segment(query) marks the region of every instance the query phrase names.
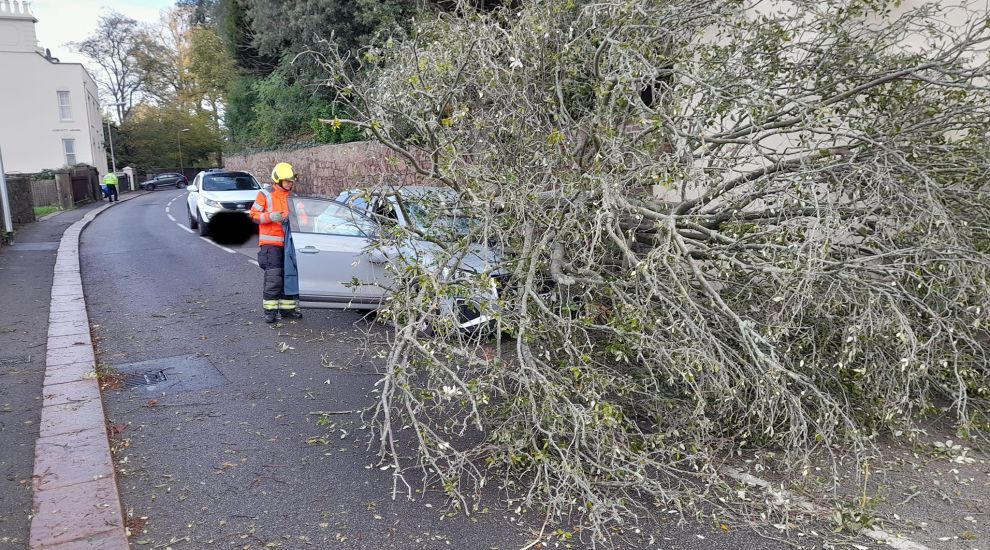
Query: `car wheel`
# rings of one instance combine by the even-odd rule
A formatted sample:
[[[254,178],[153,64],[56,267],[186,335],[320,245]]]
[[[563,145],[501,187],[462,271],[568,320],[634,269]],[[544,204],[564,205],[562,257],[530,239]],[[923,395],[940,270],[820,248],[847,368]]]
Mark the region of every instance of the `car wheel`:
[[[147,184],[144,188],[148,191],[153,191],[156,189],[156,185],[154,184]]]
[[[187,204],[187,213],[188,225],[190,229],[197,229],[198,225],[197,219],[192,215],[191,211]]]
[[[209,230],[208,223],[203,220],[201,216],[198,216],[197,222],[199,230],[199,235],[204,237],[209,235]]]

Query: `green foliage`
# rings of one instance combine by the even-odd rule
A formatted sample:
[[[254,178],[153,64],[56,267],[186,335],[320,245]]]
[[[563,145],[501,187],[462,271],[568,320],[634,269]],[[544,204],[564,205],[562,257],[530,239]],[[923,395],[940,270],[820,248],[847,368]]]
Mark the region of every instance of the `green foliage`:
[[[61,207],[58,205],[47,205],[45,206],[37,206],[33,207],[35,217],[40,218],[47,215],[61,210]]]
[[[212,28],[195,28],[190,31],[189,60],[188,71],[197,92],[207,100],[217,102],[223,100],[229,84],[237,78],[237,74],[233,59],[224,47],[222,39]]]
[[[310,121],[310,126],[314,132],[314,140],[319,143],[345,143],[364,140],[365,136],[361,130],[353,125],[341,124],[327,124],[319,121],[320,119],[329,120],[340,118],[346,118],[346,115],[340,112],[332,105],[325,105],[317,107]]]
[[[44,169],[32,175],[32,180],[38,181],[39,180],[50,180],[55,178],[55,169]]]
[[[209,112],[191,113],[175,105],[155,106],[141,105],[120,128],[120,142],[117,152],[117,166],[132,164],[143,169],[158,167],[176,168],[180,167],[179,134],[183,128],[189,128],[188,132],[181,132],[181,163],[184,167],[216,165],[215,153],[222,147],[222,135]]]
[[[221,2],[220,0],[175,0],[176,7],[188,10],[189,23],[191,26],[202,27],[210,26],[214,24]]]
[[[282,71],[276,71],[267,77],[256,82],[254,88],[256,99],[252,112],[252,120],[250,124],[250,134],[254,144],[266,146],[303,141],[309,137],[309,123],[313,112],[317,104],[313,92],[291,81],[288,75]]]
[[[252,44],[262,54],[273,56],[294,55],[315,44],[319,38],[333,38],[344,50],[355,48],[369,43],[377,33],[396,27],[415,11],[416,3],[410,0],[290,0],[275,3],[268,0],[245,0],[241,3],[246,9],[252,33]]]
[[[319,119],[332,119],[342,116],[317,87],[305,87],[292,79],[286,71],[279,70],[264,78],[243,76],[234,81],[228,92],[227,124],[230,131],[233,149],[265,147],[313,142],[320,143],[343,143],[365,139],[360,130],[347,124],[337,127],[320,123]]]
[[[219,11],[218,33],[223,39],[228,51],[234,59],[237,67],[246,72],[253,74],[268,74],[277,64],[278,56],[262,55],[252,43],[248,13],[240,0],[220,0]]]
[[[235,148],[252,143],[251,130],[251,125],[254,118],[253,110],[257,99],[256,84],[259,78],[251,75],[241,75],[228,84],[226,92],[226,104],[225,121],[233,147]]]

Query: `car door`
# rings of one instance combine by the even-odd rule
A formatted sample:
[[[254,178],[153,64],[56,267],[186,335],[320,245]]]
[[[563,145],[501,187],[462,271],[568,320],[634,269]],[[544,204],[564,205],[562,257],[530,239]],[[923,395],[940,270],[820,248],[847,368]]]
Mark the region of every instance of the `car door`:
[[[191,186],[187,187],[187,209],[194,217],[197,212],[197,206],[199,186],[202,184],[202,174],[198,174],[194,179]]]
[[[378,233],[378,225],[366,216],[344,205],[328,199],[293,197],[291,201],[290,224],[299,273],[300,299],[306,301],[329,302],[369,306],[377,305],[384,295],[385,265],[387,261],[385,254],[367,249]]]

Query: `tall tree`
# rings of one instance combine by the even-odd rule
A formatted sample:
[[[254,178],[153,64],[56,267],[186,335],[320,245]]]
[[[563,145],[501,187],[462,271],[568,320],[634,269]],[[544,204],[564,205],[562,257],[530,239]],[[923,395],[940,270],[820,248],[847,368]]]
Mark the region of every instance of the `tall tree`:
[[[187,10],[173,8],[162,12],[158,25],[149,26],[136,54],[139,65],[145,75],[145,97],[159,104],[178,102],[191,108],[195,103],[188,74],[189,54],[189,27]]]
[[[189,33],[188,73],[191,84],[200,102],[209,106],[219,124],[221,120],[221,105],[225,102],[227,90],[238,75],[233,59],[224,46],[222,40],[215,30],[206,27],[192,28]]]
[[[100,16],[96,31],[89,38],[71,45],[102,69],[95,76],[103,92],[114,100],[118,121],[123,121],[146,88],[148,76],[141,64],[141,58],[149,39],[147,29],[135,20],[115,11]]]
[[[220,0],[177,0],[175,6],[183,11],[186,15],[188,24],[193,27],[211,27],[215,25],[219,9],[221,4]]]
[[[248,73],[260,75],[267,75],[278,65],[278,56],[264,55],[254,46],[249,14],[242,4],[240,0],[220,0],[219,12],[221,20],[218,25],[219,33],[223,39],[238,68]]]
[[[133,114],[119,127],[121,148],[118,152],[118,164],[127,163],[133,164],[143,170],[155,168],[178,168],[180,164],[179,133],[188,127],[189,132],[183,132],[181,138],[181,164],[188,167],[197,166],[203,167],[216,165],[218,160],[216,156],[222,145],[222,134],[208,113],[195,113],[174,104],[159,105],[142,104],[135,107]]]
[[[261,54],[279,57],[284,55],[293,56],[316,44],[319,39],[332,37],[343,49],[352,49],[369,43],[376,33],[389,30],[407,21],[407,17],[416,11],[416,2],[409,0],[385,0],[381,1],[365,0],[290,0],[276,3],[265,0],[241,0],[247,12],[252,34],[252,43]]]
[[[989,148],[990,122],[990,31],[986,3],[950,8],[931,1],[910,9],[896,0],[831,0],[772,3],[755,0],[634,2],[530,0],[513,9],[418,19],[412,33],[369,53],[351,79],[343,55],[329,69],[355,120],[433,183],[451,188],[459,204],[436,205],[443,212],[471,212],[473,233],[396,268],[386,315],[395,325],[374,414],[382,458],[394,466],[395,487],[411,495],[420,478],[437,483],[462,510],[475,510],[493,478],[509,492],[511,506],[542,509],[550,526],[582,515],[600,541],[659,506],[694,515],[750,511],[764,503],[790,521],[799,515],[776,490],[789,481],[830,501],[829,510],[844,510],[835,458],[844,455],[870,466],[876,438],[919,430],[931,416],[954,420],[960,436],[986,438],[990,413],[990,256]],[[494,341],[464,330],[456,296],[475,296],[502,336]],[[764,467],[775,481],[765,494],[738,493],[726,465]],[[434,269],[475,253],[480,241],[505,252],[498,271]],[[381,234],[389,251],[414,237],[399,229]],[[496,300],[492,275],[503,283]]]

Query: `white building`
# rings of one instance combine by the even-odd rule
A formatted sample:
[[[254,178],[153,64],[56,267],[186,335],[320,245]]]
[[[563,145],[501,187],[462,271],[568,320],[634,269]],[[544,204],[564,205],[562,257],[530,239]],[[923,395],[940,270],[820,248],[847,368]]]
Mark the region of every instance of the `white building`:
[[[31,14],[28,1],[0,0],[0,74],[4,80],[0,88],[0,147],[5,171],[30,173],[83,163],[95,166],[103,176],[107,171],[103,127],[97,85],[82,64],[60,62],[38,46],[35,28],[37,19]]]

